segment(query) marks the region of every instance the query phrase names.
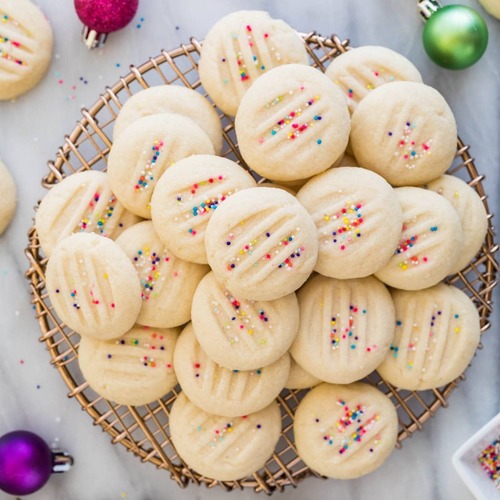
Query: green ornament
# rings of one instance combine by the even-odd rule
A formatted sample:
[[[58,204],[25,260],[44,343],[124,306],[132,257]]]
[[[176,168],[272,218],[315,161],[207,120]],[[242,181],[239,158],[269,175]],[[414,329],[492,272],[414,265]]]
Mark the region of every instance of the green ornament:
[[[437,64],[445,68],[455,70],[467,68],[477,62],[485,52],[488,42],[488,29],[483,19],[474,9],[460,5],[449,5],[439,9],[430,16],[425,25],[423,32],[423,43],[428,56]]]

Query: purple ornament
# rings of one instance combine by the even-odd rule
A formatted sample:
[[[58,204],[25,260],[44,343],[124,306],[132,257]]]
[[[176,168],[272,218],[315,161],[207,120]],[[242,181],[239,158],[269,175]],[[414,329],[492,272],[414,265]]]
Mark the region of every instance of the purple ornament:
[[[57,470],[68,469],[72,462],[72,458],[66,455],[53,453],[42,439],[34,433],[27,431],[16,431],[7,434],[0,438],[0,489],[9,494],[21,496],[31,494],[44,486],[51,474]],[[60,467],[64,461],[66,466]]]
[[[83,36],[83,40],[86,46],[90,49],[104,44],[108,33],[122,29],[129,24],[137,12],[139,0],[74,0],[75,9],[78,16],[84,25]]]

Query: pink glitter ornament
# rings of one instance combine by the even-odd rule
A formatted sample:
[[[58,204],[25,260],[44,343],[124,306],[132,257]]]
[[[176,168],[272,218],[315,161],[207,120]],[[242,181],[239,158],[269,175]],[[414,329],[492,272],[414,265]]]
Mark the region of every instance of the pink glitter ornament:
[[[131,21],[137,12],[139,0],[74,0],[75,9],[78,16],[85,26],[82,33],[82,39],[86,46],[90,49],[101,46],[105,43],[108,33],[122,29]]]

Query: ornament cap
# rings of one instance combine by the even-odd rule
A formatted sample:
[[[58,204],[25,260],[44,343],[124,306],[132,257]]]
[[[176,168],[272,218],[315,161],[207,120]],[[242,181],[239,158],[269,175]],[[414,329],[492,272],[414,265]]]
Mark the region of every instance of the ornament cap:
[[[417,6],[417,7],[424,22],[428,20],[434,13],[443,6],[436,0],[419,0]]]
[[[66,472],[70,470],[74,463],[73,457],[63,450],[52,450],[52,473],[62,473]]]
[[[85,45],[89,50],[102,47],[105,43],[107,38],[107,33],[99,33],[95,30],[92,29],[87,26],[84,26],[82,32],[82,40]]]

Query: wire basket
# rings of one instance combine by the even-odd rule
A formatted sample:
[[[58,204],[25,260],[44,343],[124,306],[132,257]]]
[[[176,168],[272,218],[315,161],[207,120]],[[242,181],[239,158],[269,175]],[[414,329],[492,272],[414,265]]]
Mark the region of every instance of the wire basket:
[[[270,494],[296,484],[306,476],[317,474],[309,469],[296,454],[292,429],[294,412],[300,400],[307,391],[283,391],[278,399],[282,414],[282,435],[273,455],[264,468],[251,476],[238,481],[222,482],[203,477],[188,467],[177,454],[170,439],[168,417],[171,406],[179,391],[178,387],[162,399],[146,406],[132,407],[117,405],[97,395],[84,380],[78,366],[78,348],[79,336],[61,323],[48,299],[44,276],[47,260],[41,250],[36,230],[33,226],[28,233],[29,242],[26,253],[30,266],[26,274],[29,281],[37,316],[42,334],[40,340],[45,343],[51,357],[51,364],[56,367],[69,388],[69,397],[74,397],[97,425],[110,435],[113,443],[120,443],[140,458],[170,472],[172,478],[183,488],[190,483],[205,484],[209,487],[219,486],[227,490],[249,488]],[[201,44],[193,38],[190,44],[169,52],[164,51],[139,67],[131,66],[131,72],[103,93],[90,109],[82,111],[83,117],[58,151],[55,160],[48,163],[49,173],[41,182],[48,190],[68,175],[90,169],[104,170],[110,149],[113,124],[122,105],[133,94],[152,85],[176,83],[197,90],[207,97],[200,84],[197,68]],[[490,327],[488,318],[492,311],[491,298],[498,266],[494,255],[497,249],[483,185],[484,176],[479,175],[467,147],[458,139],[456,160],[449,173],[462,177],[478,192],[486,208],[489,220],[488,232],[480,252],[465,270],[447,280],[472,298],[479,312],[482,333]],[[439,408],[447,406],[448,397],[463,376],[442,388],[429,391],[415,392],[395,389],[374,373],[366,379],[390,397],[398,410],[399,430],[397,447],[414,432],[422,429],[424,424]],[[324,71],[329,61],[349,49],[349,41],[334,36],[327,38],[312,33],[302,34],[313,66]],[[224,138],[223,155],[245,165],[236,145],[233,120],[218,110],[221,118]]]

